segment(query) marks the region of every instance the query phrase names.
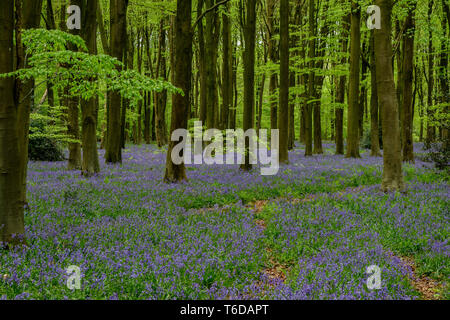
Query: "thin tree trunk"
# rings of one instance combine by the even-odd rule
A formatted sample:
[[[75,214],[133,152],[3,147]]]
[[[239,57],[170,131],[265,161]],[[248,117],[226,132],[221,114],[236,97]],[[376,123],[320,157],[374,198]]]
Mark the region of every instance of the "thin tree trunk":
[[[344,130],[343,128],[344,116],[345,91],[346,83],[346,75],[339,76],[339,81],[337,90],[336,95],[336,102],[340,104],[335,111],[336,122],[335,126],[336,132],[335,136],[336,142],[336,155],[344,155],[344,138],[343,134]],[[348,34],[350,30],[350,25],[351,15],[349,14],[344,17],[343,22],[343,38],[341,42],[342,48],[342,53],[348,52]],[[342,65],[346,63],[347,60],[344,56],[341,61]]]
[[[221,123],[221,128],[224,129],[229,128],[229,119],[230,109],[232,105],[233,88],[232,77],[233,70],[232,69],[232,38],[231,40],[232,32],[230,18],[229,16],[230,12],[230,6],[228,3],[226,6],[226,12],[222,13],[223,46],[223,78],[222,82],[223,90],[223,106],[221,116],[222,116]]]
[[[278,34],[277,26],[274,21],[275,8],[277,0],[267,0],[267,32],[268,52],[269,58],[272,63],[278,63],[278,51],[276,41],[274,37]],[[276,90],[278,87],[278,78],[276,72],[273,72],[270,74],[269,91],[271,110],[271,129],[278,129],[278,102],[275,96]]]
[[[349,103],[347,131],[347,148],[346,157],[358,158],[360,157],[359,148],[359,102],[360,68],[360,56],[361,52],[360,45],[360,36],[361,38],[360,28],[361,8],[356,2],[352,1],[351,28],[350,74],[349,93]]]
[[[280,163],[289,163],[288,147],[289,125],[289,57],[289,0],[280,0],[280,75],[280,89],[279,91],[280,95],[279,106],[278,127],[280,132],[279,136],[280,140],[279,147],[279,159]]]
[[[253,128],[254,120],[255,96],[255,59],[256,25],[256,0],[246,0],[245,16],[242,12],[241,22],[243,29],[245,47],[243,52],[244,74],[244,103],[243,126],[243,130],[246,131]],[[249,144],[246,140],[245,147],[245,163],[241,165],[241,169],[249,172],[252,168],[252,164],[250,163]]]
[[[401,127],[403,155],[403,161],[414,163],[413,128],[413,75],[414,43],[415,21],[415,5],[411,5],[408,9],[408,15],[405,22],[405,34],[403,37],[403,56],[402,67],[403,71],[402,88],[403,89],[402,96],[402,116],[401,118],[402,122]]]
[[[315,35],[316,37],[315,16],[315,0],[309,0],[309,60],[310,58],[309,66],[310,70],[308,80],[308,100],[314,99],[315,95],[315,76],[313,68],[314,68],[314,62],[316,42]],[[313,143],[313,129],[312,125],[313,109],[313,104],[308,101],[305,108],[305,113],[306,117],[305,122],[305,156],[312,156],[313,150],[312,151]]]
[[[377,82],[376,67],[375,55],[374,38],[374,34],[371,30],[370,43],[370,59],[371,81],[371,102],[370,100],[371,108],[370,112],[371,114],[371,156],[380,156],[379,133],[379,121],[378,98]]]

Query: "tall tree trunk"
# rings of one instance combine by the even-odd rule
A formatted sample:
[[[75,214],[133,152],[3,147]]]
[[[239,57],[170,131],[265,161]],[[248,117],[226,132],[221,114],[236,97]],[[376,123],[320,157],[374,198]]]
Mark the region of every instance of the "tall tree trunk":
[[[279,159],[280,163],[289,163],[288,147],[289,123],[289,68],[289,0],[280,0],[280,75],[280,89],[279,91],[280,95],[279,106],[278,127],[280,132],[279,136],[280,140],[279,147]]]
[[[339,78],[337,91],[336,92],[336,102],[340,104],[336,109],[335,112],[336,121],[335,125],[336,153],[338,155],[344,155],[344,137],[343,133],[344,111],[346,80],[346,76],[342,74]],[[346,54],[348,51],[348,34],[350,30],[350,25],[351,15],[349,14],[344,16],[343,23],[343,34],[341,42],[342,47],[341,52]],[[344,56],[341,60],[341,64],[345,64],[347,60]]]
[[[175,21],[175,62],[173,70],[174,72],[174,85],[183,90],[184,96],[180,94],[173,94],[172,101],[171,133],[178,129],[187,129],[187,115],[189,108],[191,87],[192,69],[192,31],[191,20],[192,0],[177,0],[177,5]],[[175,164],[172,160],[171,154],[173,149],[179,141],[169,141],[169,146],[167,155],[165,176],[164,181],[174,183],[187,180],[186,171],[184,161],[180,164]]]
[[[218,47],[218,43],[220,31],[220,22],[217,9],[215,9],[206,14],[205,50],[206,93],[206,124],[207,128],[216,128],[215,124],[218,113],[217,94],[217,67]],[[205,0],[206,6],[208,9],[212,7],[216,4],[216,0]]]
[[[450,49],[449,41],[448,40],[449,36],[447,30],[450,32],[450,12],[448,4],[443,0],[442,2],[445,14],[444,23],[445,26],[443,31],[444,35],[444,39],[446,37],[447,41],[442,40],[441,45],[440,65],[439,78],[441,89],[440,102],[447,105],[444,110],[444,113],[448,115],[450,111],[450,96],[448,70],[449,57],[448,53]],[[449,123],[448,121],[445,123],[443,123],[442,128],[443,142],[445,145],[445,150],[449,150],[450,146]],[[447,20],[447,24],[445,24],[445,20]]]
[[[308,80],[308,100],[314,99],[315,95],[315,83],[314,62],[316,42],[315,35],[316,37],[315,16],[315,0],[309,0],[309,54],[308,56],[310,60],[309,63],[309,68],[310,68]],[[305,156],[311,156],[313,152],[312,148],[313,146],[313,141],[312,143],[313,135],[312,119],[313,115],[313,104],[308,101],[305,108],[305,150]]]
[[[13,244],[22,240],[24,235],[24,211],[23,184],[22,180],[23,172],[21,155],[18,147],[23,150],[25,141],[18,136],[24,134],[26,123],[22,121],[19,123],[18,111],[14,95],[14,78],[0,78],[0,227],[0,243]],[[15,20],[14,17],[14,1],[7,1],[2,4],[2,10],[0,10],[0,73],[8,73],[13,71],[14,57],[13,40]]]
[[[167,90],[159,93],[155,93],[156,121],[156,138],[157,144],[160,148],[168,143],[166,123],[166,119],[165,114],[166,114],[167,98]],[[167,81],[166,53],[166,32],[164,28],[165,25],[164,20],[166,19],[162,19],[160,23],[159,38],[158,58],[157,62],[156,71],[156,76],[157,78],[161,77]]]
[[[379,121],[378,98],[377,82],[376,67],[375,55],[374,38],[374,33],[375,32],[371,31],[370,40],[370,60],[371,82],[371,99],[370,103],[371,107],[370,109],[371,117],[371,156],[380,156],[379,133]]]
[[[68,120],[67,134],[70,138],[77,141],[80,141],[79,114],[79,110],[80,98],[76,96],[67,96]],[[80,142],[69,142],[68,147],[69,151],[68,166],[68,170],[80,170],[82,165],[81,156],[81,146]],[[70,5],[76,5],[82,9],[83,9],[83,0],[70,0]],[[80,35],[80,30],[75,29],[68,31],[74,35]],[[75,51],[78,49],[74,46],[70,44],[69,49]]]
[[[382,119],[383,123],[382,128],[383,129],[384,163],[382,186],[382,191],[391,191],[404,190],[405,186],[402,171],[402,159],[400,141],[398,106],[392,63],[392,55],[393,57],[391,38],[391,17],[393,4],[391,0],[376,0],[375,4],[379,6],[381,10],[381,29],[375,29],[374,33],[375,39],[376,70],[377,74],[377,84],[379,101],[383,114]]]
[[[434,77],[434,55],[433,51],[432,28],[429,28],[428,47],[428,81],[427,88],[428,86],[427,98],[428,96],[427,105],[427,131],[426,144],[429,145],[430,143],[435,141],[436,132],[434,124],[434,111],[432,110],[433,104],[433,99]],[[428,23],[431,24],[431,19],[433,11],[433,5],[434,1],[429,0],[428,17]]]
[[[270,61],[274,64],[279,62],[278,51],[276,42],[275,37],[278,33],[277,27],[274,20],[275,11],[275,7],[278,0],[267,0],[267,31],[268,53]],[[276,72],[271,72],[270,77],[269,87],[269,91],[271,110],[271,129],[278,129],[278,112],[277,107],[278,102],[275,96],[276,90],[278,87],[278,78]]]
[[[314,98],[316,101],[314,104],[314,147],[313,154],[323,154],[322,137],[321,109],[321,104],[322,90],[324,79],[325,79],[323,75],[319,75],[314,78],[315,83]],[[320,42],[318,47],[316,67],[317,70],[322,70],[325,64],[324,60],[326,48],[326,40],[328,33],[329,28],[328,23],[326,19],[326,15],[328,11],[329,1],[325,1],[323,10],[324,14],[323,16],[324,24],[321,28],[320,35]]]
[[[34,100],[35,84],[34,80],[18,81],[15,83],[17,99],[17,121],[20,125],[18,129],[19,131],[18,141],[19,145],[19,163],[20,169],[21,195],[22,201],[26,204],[26,185],[28,162],[29,129],[30,119],[30,113],[34,106]],[[16,0],[16,8],[18,20],[16,23],[16,31],[15,29],[17,51],[16,62],[17,69],[23,68],[27,66],[25,54],[25,49],[21,42],[21,29],[30,29],[39,27],[43,0]]]
[[[230,109],[232,106],[233,89],[232,76],[232,41],[231,37],[232,33],[230,17],[230,6],[228,3],[226,6],[226,12],[222,13],[223,47],[223,78],[222,82],[223,90],[223,104],[221,116],[222,116],[221,123],[221,128],[225,129],[229,128],[229,117]]]
[[[360,68],[360,56],[361,52],[360,45],[360,39],[361,35],[360,30],[360,24],[361,12],[360,6],[356,2],[352,1],[351,8],[352,12],[351,17],[351,36],[350,69],[349,98],[349,103],[347,131],[347,148],[346,157],[360,158],[359,147],[359,102]]]
[[[245,14],[241,12],[241,23],[243,28],[244,42],[245,46],[243,54],[244,72],[244,102],[243,125],[243,130],[246,131],[253,128],[254,120],[255,96],[255,53],[256,31],[256,0],[246,0]],[[249,144],[246,138],[245,149],[245,163],[241,165],[241,169],[247,171],[251,170],[252,166],[250,162]]]
[[[82,172],[84,176],[90,176],[96,173],[100,172],[99,160],[97,148],[97,135],[96,137],[97,128],[96,111],[98,104],[98,98],[92,98],[88,100],[81,99],[82,121],[82,145],[83,149],[82,168]],[[97,54],[97,29],[96,10],[98,6],[98,0],[91,0],[86,3],[83,14],[85,16],[82,36],[86,43],[90,54]]]
[[[413,75],[414,43],[415,21],[415,5],[411,4],[408,10],[408,15],[405,22],[405,33],[403,37],[403,52],[402,67],[403,71],[402,73],[403,77],[402,82],[402,111],[401,118],[402,122],[401,126],[403,157],[403,161],[414,163],[413,138]]]
[[[109,116],[107,143],[105,157],[106,163],[122,163],[121,132],[121,97],[118,91],[114,91],[110,93],[110,103],[108,112]],[[123,60],[124,50],[124,46],[126,43],[126,19],[128,0],[110,0],[110,14],[111,24],[110,28],[111,32],[110,41],[110,45],[111,55],[121,61]]]
[[[204,33],[203,18],[199,22],[197,27],[198,31],[199,58],[200,85],[200,119],[205,125],[207,118],[207,94],[206,96],[207,89],[206,66],[206,58],[205,37]],[[201,16],[203,5],[204,7],[205,0],[198,0],[197,11],[197,16]]]

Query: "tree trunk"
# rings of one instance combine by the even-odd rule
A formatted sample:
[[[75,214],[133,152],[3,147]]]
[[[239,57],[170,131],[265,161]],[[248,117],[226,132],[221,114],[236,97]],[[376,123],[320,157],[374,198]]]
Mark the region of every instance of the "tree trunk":
[[[156,139],[158,147],[160,148],[168,143],[166,121],[165,113],[166,115],[167,97],[167,91],[165,90],[159,93],[155,93],[156,120]],[[161,77],[167,81],[166,60],[166,32],[164,29],[164,19],[162,19],[160,23],[159,38],[158,58],[157,62],[156,71],[156,79]]]
[[[340,104],[336,109],[335,112],[336,121],[335,126],[336,134],[335,132],[336,146],[336,155],[344,155],[344,139],[343,134],[344,130],[343,128],[344,114],[344,110],[346,82],[346,76],[342,74],[339,79],[338,87],[336,93],[336,102]],[[343,22],[343,38],[341,42],[342,48],[342,53],[348,53],[348,34],[350,30],[350,25],[351,15],[349,14],[344,17]],[[345,64],[347,60],[344,56],[341,60],[341,64]]]
[[[205,61],[206,83],[206,126],[211,129],[216,128],[215,124],[218,111],[217,96],[217,67],[218,45],[219,36],[220,32],[219,28],[220,22],[217,9],[215,9],[206,14],[205,48]],[[216,0],[205,0],[207,10],[216,4]]]
[[[361,35],[360,30],[360,7],[356,2],[352,1],[351,25],[350,64],[349,98],[348,120],[347,129],[347,148],[346,157],[358,158],[360,157],[359,148],[359,97],[360,73],[360,56],[361,52],[360,45],[360,39]]]
[[[198,24],[197,29],[198,27],[198,34],[199,56],[199,61],[200,83],[200,120],[205,124],[207,116],[207,98],[206,94],[207,90],[206,65],[206,55],[205,40],[203,23],[203,19],[201,19]],[[197,16],[201,15],[205,0],[198,0],[197,12]]]
[[[431,27],[429,30],[428,47],[428,81],[427,88],[428,86],[427,98],[428,96],[427,105],[427,131],[426,144],[430,146],[430,143],[435,141],[436,130],[434,124],[434,111],[432,110],[433,104],[433,98],[434,76],[434,61],[433,46],[432,33],[433,31]],[[433,1],[429,1],[428,18],[428,23],[431,24],[431,19],[433,11]]]
[[[402,116],[401,118],[402,122],[401,127],[403,155],[403,161],[407,162],[414,163],[413,138],[413,75],[414,43],[415,21],[415,5],[411,5],[408,9],[408,15],[405,22],[405,33],[403,37],[403,52],[402,67],[403,71],[402,88]]]
[[[184,96],[180,94],[173,94],[172,101],[171,133],[178,129],[187,129],[187,113],[189,109],[191,87],[192,69],[192,33],[191,20],[192,0],[177,0],[177,5],[175,21],[175,62],[173,70],[174,72],[174,85],[183,90]],[[169,146],[167,155],[165,176],[164,181],[172,183],[181,182],[187,180],[186,171],[184,161],[180,164],[175,164],[172,160],[171,153],[178,141],[169,141]]]
[[[308,80],[308,100],[314,99],[315,95],[315,84],[314,63],[316,40],[315,14],[315,0],[309,0],[309,60],[310,58],[309,66],[310,70]],[[305,108],[305,149],[305,156],[312,156],[313,150],[312,150],[313,129],[312,125],[313,109],[313,104],[308,101]]]
[[[253,128],[254,120],[255,94],[255,53],[256,31],[256,0],[246,0],[245,18],[243,12],[241,19],[243,30],[245,48],[243,53],[244,73],[244,101],[243,124],[243,128],[244,132]],[[245,149],[245,163],[241,165],[241,170],[250,171],[252,168],[252,164],[250,163],[249,144],[246,138]]]
[[[289,129],[289,82],[290,84],[289,73],[289,0],[280,0],[280,52],[280,87],[279,92],[280,96],[279,103],[279,110],[278,123],[280,143],[279,144],[279,159],[280,163],[289,163],[288,147]]]
[[[23,150],[25,141],[19,138],[25,131],[26,122],[18,122],[18,111],[14,95],[14,78],[0,78],[0,227],[0,243],[5,244],[14,244],[22,242],[24,234],[24,205],[23,190],[24,188],[22,179],[23,171],[22,159],[19,149]],[[14,57],[13,40],[15,20],[14,17],[14,1],[7,1],[2,4],[0,12],[0,73],[8,73],[13,71]]]
[[[82,121],[82,145],[83,149],[82,168],[82,172],[84,176],[90,176],[99,172],[100,172],[99,160],[97,148],[97,128],[96,111],[98,104],[98,98],[92,98],[88,100],[81,99]],[[98,0],[91,0],[86,3],[83,14],[87,16],[83,19],[85,25],[82,30],[84,39],[88,48],[90,54],[97,54],[97,29],[96,10],[98,6]]]
[[[370,43],[370,59],[371,81],[371,102],[370,100],[371,108],[370,112],[371,114],[371,156],[380,156],[379,133],[379,121],[378,98],[377,82],[376,69],[375,52],[374,41],[374,34],[371,30]]]
[[[267,31],[268,53],[270,61],[274,64],[278,63],[278,53],[277,44],[275,38],[274,38],[278,33],[277,27],[274,21],[275,8],[276,4],[276,0],[267,0]],[[270,74],[269,91],[271,110],[271,129],[278,129],[278,102],[275,96],[276,90],[278,87],[278,78],[276,72],[273,72]]]
[[[222,82],[223,92],[223,104],[221,116],[222,116],[221,123],[221,128],[225,129],[229,128],[229,117],[230,109],[232,106],[233,89],[232,76],[232,41],[231,37],[232,33],[230,18],[229,16],[230,12],[230,6],[228,3],[226,6],[226,12],[222,13],[222,17],[223,25],[222,23],[223,37],[223,78]]]
[[[392,63],[392,55],[393,57],[391,38],[391,17],[393,4],[391,0],[376,0],[376,4],[381,8],[381,29],[374,30],[377,80],[379,103],[383,113],[382,119],[383,123],[384,168],[383,172],[382,191],[391,191],[404,190],[405,186],[402,171],[402,161],[400,139],[398,109],[398,104],[394,79]]]
[[[79,97],[73,96],[67,96],[68,120],[67,134],[70,138],[74,140],[80,141],[79,114],[79,107],[80,101]],[[82,166],[81,155],[81,146],[80,142],[69,142],[68,147],[69,151],[68,166],[68,170],[80,170]],[[79,6],[83,14],[83,0],[70,0],[70,4]],[[80,30],[75,29],[68,31],[74,35],[80,35]],[[68,49],[73,50],[77,50],[76,46],[70,45]]]
[[[23,202],[26,203],[26,185],[28,161],[29,128],[30,120],[30,113],[34,106],[34,88],[35,84],[34,80],[28,80],[22,81],[18,80],[15,84],[16,88],[17,102],[17,123],[21,124],[18,129],[19,131],[18,141],[19,145],[19,159],[21,187],[21,197]],[[18,19],[15,32],[16,38],[16,46],[17,50],[16,63],[17,69],[26,67],[25,54],[25,49],[22,45],[21,40],[22,29],[28,29],[37,28],[40,23],[40,18],[43,0],[23,0],[21,1],[16,1],[16,8]]]
[[[121,97],[118,91],[112,91],[110,94],[110,103],[108,113],[109,113],[108,132],[107,144],[105,156],[106,163],[122,163],[121,132],[122,132],[121,123]],[[123,60],[124,50],[124,46],[126,43],[126,19],[128,0],[110,0],[110,17],[111,21],[110,32],[110,45],[111,55],[121,61]]]

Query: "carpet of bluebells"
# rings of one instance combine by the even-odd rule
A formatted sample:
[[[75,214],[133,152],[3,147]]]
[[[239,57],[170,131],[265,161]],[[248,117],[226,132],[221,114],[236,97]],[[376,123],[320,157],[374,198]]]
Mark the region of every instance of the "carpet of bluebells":
[[[412,257],[417,265],[415,272],[440,282],[441,297],[449,298],[450,262],[450,187],[447,174],[434,170],[431,164],[420,161],[421,146],[417,144],[418,159],[414,165],[404,165],[404,171],[409,190],[405,193],[381,194],[382,158],[371,157],[364,151],[361,159],[348,159],[333,154],[333,145],[328,144],[324,155],[305,158],[303,149],[298,147],[290,155],[290,164],[282,167],[277,176],[261,176],[258,167],[249,173],[240,172],[237,165],[210,166],[204,165],[189,165],[187,171],[189,182],[177,186],[162,182],[166,152],[153,146],[130,146],[124,152],[122,165],[102,165],[101,175],[86,179],[75,171],[67,171],[65,162],[48,163],[30,162],[28,178],[28,207],[25,215],[28,246],[0,252],[0,299],[330,299],[418,299],[422,297],[412,283],[413,271],[399,257]],[[375,264],[381,268],[382,287],[378,290],[368,290],[366,268]],[[73,264],[81,268],[81,290],[68,290],[66,268]],[[272,279],[265,272],[273,258],[285,267],[286,279]],[[257,200],[270,200],[261,211],[254,211],[251,204]],[[262,226],[255,220],[263,220],[266,225]]]

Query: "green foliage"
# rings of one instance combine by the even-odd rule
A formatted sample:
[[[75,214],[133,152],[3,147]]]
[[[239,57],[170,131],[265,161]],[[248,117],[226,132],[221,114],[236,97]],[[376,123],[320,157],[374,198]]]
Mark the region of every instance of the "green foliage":
[[[32,114],[32,118],[30,124],[30,131],[28,153],[29,151],[29,159],[35,161],[63,161],[65,158],[59,142],[67,136],[62,134],[58,135],[59,127],[52,125],[48,125],[49,117],[45,117],[38,114]]]
[[[20,69],[14,72],[0,75],[0,77],[14,76],[22,80],[31,79],[50,79],[54,89],[59,90],[69,87],[69,95],[80,97],[87,100],[96,96],[101,96],[106,86],[106,90],[116,90],[125,98],[130,100],[130,105],[136,105],[138,101],[143,100],[142,91],[159,91],[166,90],[171,93],[181,93],[180,89],[175,88],[172,84],[162,80],[153,80],[132,70],[121,71],[123,64],[115,58],[104,54],[92,55],[86,52],[86,47],[83,38],[57,30],[31,29],[23,31],[23,42],[28,58],[28,68]],[[71,47],[77,48],[82,51],[71,51]]]

